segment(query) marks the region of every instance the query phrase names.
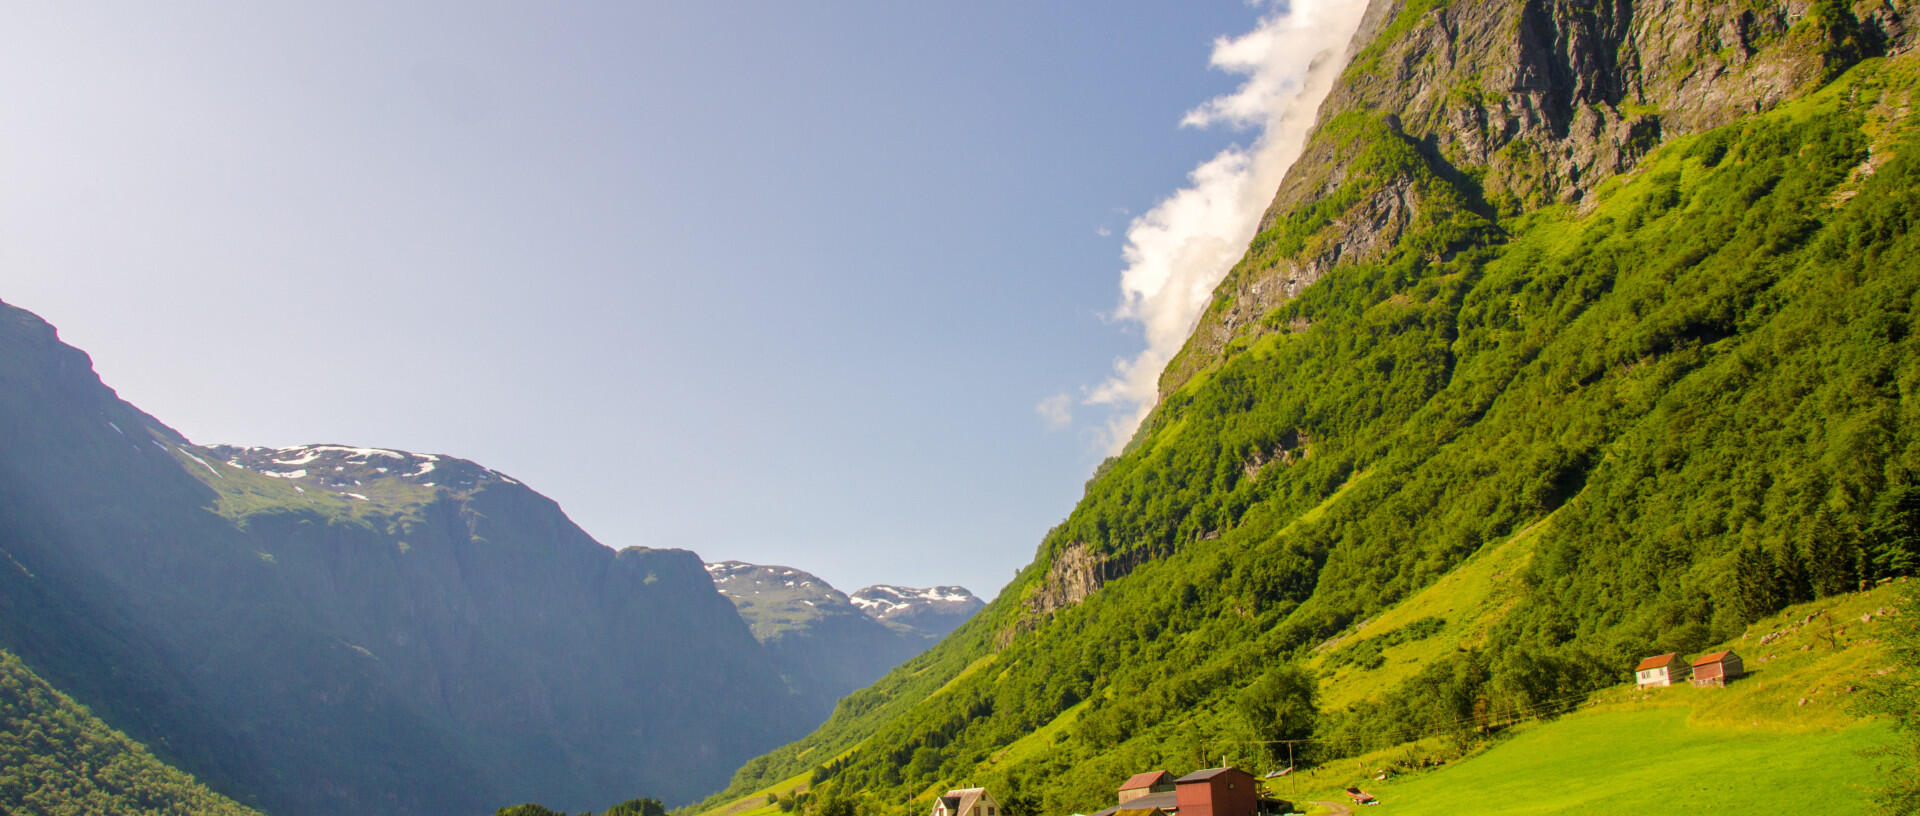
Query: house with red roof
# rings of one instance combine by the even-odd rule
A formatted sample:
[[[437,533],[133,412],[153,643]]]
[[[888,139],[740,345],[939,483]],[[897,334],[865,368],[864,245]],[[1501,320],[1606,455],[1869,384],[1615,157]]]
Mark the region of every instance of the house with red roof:
[[[1097,812],[1091,816],[1258,816],[1284,813],[1292,810],[1292,802],[1263,796],[1258,781],[1249,773],[1230,766],[1197,771],[1176,779],[1164,771],[1151,771],[1133,775],[1121,784],[1117,805]]]
[[[1679,657],[1676,652],[1647,658],[1639,663],[1635,668],[1637,684],[1639,688],[1666,687],[1688,676],[1688,666]]]

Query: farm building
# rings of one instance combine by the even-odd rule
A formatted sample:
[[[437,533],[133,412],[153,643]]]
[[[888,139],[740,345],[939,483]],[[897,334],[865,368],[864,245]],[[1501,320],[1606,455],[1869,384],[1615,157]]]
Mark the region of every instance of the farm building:
[[[1174,777],[1163,769],[1135,774],[1123,782],[1118,791],[1118,802],[1122,805],[1149,795],[1163,793],[1170,794],[1175,792]]]
[[[1691,664],[1692,684],[1697,687],[1710,686],[1724,686],[1727,682],[1743,675],[1744,670],[1741,658],[1730,650],[1703,655],[1695,660]]]
[[[1153,771],[1134,775],[1120,785],[1117,805],[1097,812],[1091,816],[1257,816],[1289,812],[1293,804],[1282,800],[1261,797],[1257,782],[1252,775],[1236,768],[1227,767],[1198,771],[1176,779],[1164,771]]]
[[[1254,816],[1258,808],[1259,794],[1255,780],[1251,774],[1232,767],[1225,767],[1196,771],[1175,780],[1179,816]]]
[[[1643,659],[1635,668],[1637,684],[1639,688],[1665,687],[1688,676],[1688,668],[1676,652]]]
[[[985,788],[965,788],[950,790],[936,800],[929,816],[1000,816],[999,804]]]
[[[1129,800],[1124,803],[1097,812],[1091,816],[1172,816],[1178,812],[1179,807],[1175,791],[1148,794]]]

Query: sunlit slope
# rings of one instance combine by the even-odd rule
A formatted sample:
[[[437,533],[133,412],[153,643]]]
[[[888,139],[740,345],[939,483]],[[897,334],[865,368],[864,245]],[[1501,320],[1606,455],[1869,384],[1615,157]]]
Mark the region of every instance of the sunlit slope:
[[[146,749],[94,717],[89,711],[36,676],[17,657],[0,650],[0,811],[19,816],[46,814],[126,814],[130,816],[239,816],[257,813],[207,789],[189,775],[166,765]]]
[[[1920,140],[1909,112],[1916,64],[1907,56],[1867,62],[1770,111],[1664,143],[1575,203],[1487,202],[1476,165],[1456,165],[1396,119],[1366,109],[1331,112],[1314,140],[1344,161],[1319,200],[1272,221],[1260,247],[1309,247],[1366,202],[1392,198],[1408,219],[1387,250],[1339,265],[1244,329],[1165,396],[1128,451],[1100,468],[1080,505],[1044,539],[1038,560],[957,636],[853,698],[818,732],[741,770],[728,798],[804,773],[819,791],[862,792],[889,814],[923,808],[929,790],[976,783],[1037,812],[1087,812],[1109,803],[1113,783],[1142,768],[1190,769],[1218,762],[1218,747],[1279,736],[1248,716],[1257,682],[1289,663],[1319,672],[1322,716],[1314,735],[1323,760],[1389,749],[1410,737],[1452,728],[1471,746],[1479,713],[1551,710],[1618,684],[1639,657],[1724,643],[1787,604],[1829,597],[1914,569],[1920,536],[1920,355],[1914,344],[1920,249],[1909,228],[1920,203]],[[1813,48],[1829,30],[1811,27],[1778,47]]]
[[[1343,801],[1342,788],[1355,785],[1380,798],[1397,813],[1643,813],[1673,809],[1712,812],[1856,813],[1870,811],[1874,789],[1884,785],[1871,753],[1894,740],[1889,722],[1858,719],[1852,705],[1865,685],[1894,667],[1880,644],[1887,618],[1903,585],[1798,605],[1751,626],[1741,637],[1712,647],[1733,649],[1746,656],[1749,675],[1723,688],[1675,687],[1642,691],[1627,685],[1599,693],[1575,713],[1514,726],[1481,751],[1459,761],[1428,767],[1435,758],[1449,753],[1446,736],[1327,765],[1276,785],[1276,792],[1303,801]]]

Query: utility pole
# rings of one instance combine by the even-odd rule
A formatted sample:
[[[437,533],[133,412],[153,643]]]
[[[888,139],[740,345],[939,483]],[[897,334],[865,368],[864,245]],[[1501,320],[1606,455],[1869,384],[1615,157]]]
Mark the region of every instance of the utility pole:
[[[1293,742],[1289,740],[1288,744],[1289,758],[1288,775],[1291,779],[1291,785],[1292,791],[1297,797],[1298,789],[1298,783],[1294,761],[1293,748]]]

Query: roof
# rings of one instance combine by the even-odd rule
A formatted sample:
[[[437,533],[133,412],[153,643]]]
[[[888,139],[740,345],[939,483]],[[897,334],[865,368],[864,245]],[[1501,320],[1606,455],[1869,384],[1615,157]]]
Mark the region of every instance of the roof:
[[[1125,813],[1129,816],[1146,816],[1147,814],[1163,810],[1172,810],[1178,807],[1177,794],[1173,792],[1162,792],[1139,797],[1122,804],[1096,812],[1090,816],[1121,816]]]
[[[1157,770],[1134,774],[1119,786],[1121,791],[1143,788],[1149,788],[1164,781],[1170,781],[1171,774],[1164,770]]]
[[[1733,655],[1734,653],[1730,650],[1706,654],[1696,659],[1692,662],[1692,666],[1700,666],[1722,662]]]
[[[1678,656],[1677,653],[1669,653],[1643,659],[1635,668],[1635,672],[1664,667],[1673,663]]]
[[[1205,769],[1192,772],[1175,780],[1176,784],[1205,781],[1229,772],[1236,773],[1251,777],[1251,775],[1237,768],[1228,767]]]
[[[986,792],[985,787],[974,787],[948,790],[941,798],[947,805],[950,812],[954,814],[962,814],[975,805]]]

